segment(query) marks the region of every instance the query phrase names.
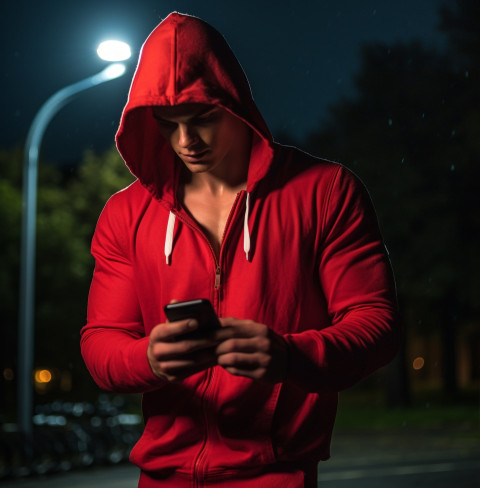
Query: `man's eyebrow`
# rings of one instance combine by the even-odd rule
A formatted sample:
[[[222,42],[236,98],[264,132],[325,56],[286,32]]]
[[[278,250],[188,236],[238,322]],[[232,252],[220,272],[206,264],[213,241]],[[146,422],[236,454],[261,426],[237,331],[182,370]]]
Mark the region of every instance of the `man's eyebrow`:
[[[169,120],[167,119],[166,119],[156,114],[155,111],[152,110],[152,114],[155,119],[161,121],[167,122]]]
[[[212,112],[217,111],[218,107],[214,105],[213,105],[202,108],[197,110],[199,111],[194,111],[190,114],[190,118],[194,118],[201,117],[208,115]],[[152,109],[152,114],[153,116],[156,120],[168,122],[169,118],[168,114],[167,114],[163,116],[159,115],[153,110]]]
[[[211,112],[216,111],[217,107],[214,105],[201,109],[197,112],[193,114],[193,117],[201,117],[207,115],[209,115]]]

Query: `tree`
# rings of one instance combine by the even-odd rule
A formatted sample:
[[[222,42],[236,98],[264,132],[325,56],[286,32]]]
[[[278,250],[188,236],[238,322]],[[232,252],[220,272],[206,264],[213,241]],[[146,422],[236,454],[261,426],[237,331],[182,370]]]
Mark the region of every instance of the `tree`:
[[[129,184],[133,179],[114,147],[100,156],[88,151],[73,175],[63,173],[54,165],[41,161],[39,166],[37,218],[35,348],[35,367],[47,367],[73,376],[75,392],[70,393],[55,391],[55,395],[76,395],[81,398],[90,391],[93,384],[83,365],[79,350],[79,331],[85,322],[87,297],[94,262],[90,254],[90,243],[98,216],[108,197],[113,193]],[[0,372],[7,368],[16,370],[20,237],[22,194],[22,148],[0,151],[0,243],[3,261],[0,271],[1,317]],[[14,400],[13,383],[7,383],[0,378],[0,395],[3,412],[12,407]]]
[[[480,149],[477,135],[480,128],[479,104],[472,106],[471,100],[479,100],[479,84],[473,82],[471,72],[460,68],[454,50],[444,53],[427,48],[418,43],[389,45],[373,44],[364,46],[362,53],[362,67],[356,79],[357,97],[333,105],[329,124],[310,137],[307,144],[310,151],[345,163],[359,175],[371,192],[396,274],[403,315],[408,330],[416,329],[422,333],[440,329],[443,337],[444,384],[446,394],[453,398],[456,394],[455,332],[459,326],[474,318],[478,319],[479,281],[472,269],[478,268],[479,214],[477,182],[480,175],[478,164]],[[467,59],[479,52],[478,31],[469,37]],[[460,6],[471,5],[479,22],[476,2],[459,1]],[[461,19],[468,19],[468,13],[462,12]],[[457,28],[463,24],[455,22]]]
[[[480,32],[478,28],[478,22],[480,18],[480,3],[476,0],[455,0],[454,2],[444,3],[441,9],[441,20],[440,27],[449,37],[453,53],[459,65],[472,71],[478,74],[480,55]],[[460,53],[460,58],[457,57]]]
[[[38,321],[37,357],[39,362],[51,360],[52,338],[56,336],[60,348],[55,357],[56,368],[69,371],[73,377],[77,397],[87,391],[93,384],[86,370],[80,355],[79,346],[79,330],[85,324],[88,291],[92,275],[94,262],[90,254],[90,244],[98,217],[109,196],[132,182],[133,178],[115,148],[111,149],[100,155],[88,150],[73,176],[69,176],[63,185],[59,180],[53,189],[45,188],[39,195],[38,253],[43,259],[44,266],[38,265],[39,280],[43,279],[39,286],[37,311]],[[54,242],[51,237],[53,233],[56,237]]]
[[[21,149],[17,148],[10,151],[0,150],[0,229],[0,250],[2,258],[2,263],[0,267],[0,318],[2,340],[0,340],[0,373],[14,369],[15,350],[11,344],[16,344],[19,274],[20,223],[21,215],[21,195],[20,188],[22,153]],[[7,403],[13,401],[14,395],[14,390],[8,387],[7,379],[0,375],[0,412],[5,412]]]

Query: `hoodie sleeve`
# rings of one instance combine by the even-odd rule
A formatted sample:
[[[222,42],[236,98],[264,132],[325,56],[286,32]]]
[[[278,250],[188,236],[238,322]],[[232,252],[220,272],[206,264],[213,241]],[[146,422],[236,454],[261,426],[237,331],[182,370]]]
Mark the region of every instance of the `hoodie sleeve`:
[[[396,353],[400,342],[400,332],[396,306],[395,287],[388,256],[379,231],[376,215],[367,191],[352,173],[340,166],[332,181],[327,203],[318,223],[318,268],[319,278],[327,303],[332,325],[320,330],[309,330],[302,333],[289,335],[286,339],[290,346],[291,356],[289,380],[309,391],[330,390],[339,391],[351,386],[392,360]]]
[[[153,373],[148,362],[147,355],[148,339],[145,335],[141,313],[134,284],[134,276],[126,230],[128,210],[122,208],[118,193],[108,202],[99,219],[92,243],[92,254],[95,259],[95,268],[88,301],[87,323],[81,331],[81,352],[90,373],[100,387],[110,391],[135,393],[149,391],[160,387],[162,383]]]

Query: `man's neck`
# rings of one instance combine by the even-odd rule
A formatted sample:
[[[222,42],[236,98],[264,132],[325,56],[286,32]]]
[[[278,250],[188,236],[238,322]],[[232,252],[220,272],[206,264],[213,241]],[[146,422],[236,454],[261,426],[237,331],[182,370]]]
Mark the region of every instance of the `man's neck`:
[[[221,197],[238,192],[245,189],[247,184],[247,178],[230,179],[228,180],[218,178],[210,174],[203,173],[199,174],[192,174],[190,180],[186,182],[184,187],[187,192],[189,191],[202,193],[214,197]]]
[[[214,197],[221,197],[227,195],[235,194],[245,189],[247,185],[248,170],[249,160],[243,160],[231,165],[227,174],[211,172],[193,173],[185,168],[182,175],[182,179],[184,191],[200,193]]]

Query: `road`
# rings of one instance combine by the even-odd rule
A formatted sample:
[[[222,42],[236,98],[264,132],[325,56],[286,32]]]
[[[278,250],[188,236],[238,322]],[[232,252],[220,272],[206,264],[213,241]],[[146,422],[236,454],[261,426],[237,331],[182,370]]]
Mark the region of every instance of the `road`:
[[[332,459],[319,465],[318,488],[403,488],[407,487],[444,488],[478,488],[480,484],[480,439],[466,433],[460,436],[456,433],[441,432],[429,433],[413,431],[382,434],[340,432],[335,434],[332,443]],[[120,466],[99,468],[53,475],[47,477],[5,481],[1,483],[2,488],[133,488],[137,486],[138,470],[129,464]]]
[[[318,486],[332,488],[401,488],[409,487],[441,488],[446,487],[467,488],[480,486],[480,439],[465,433],[460,436],[455,432],[435,432],[409,431],[378,435],[369,433],[337,433],[332,442],[332,459],[319,465]]]

